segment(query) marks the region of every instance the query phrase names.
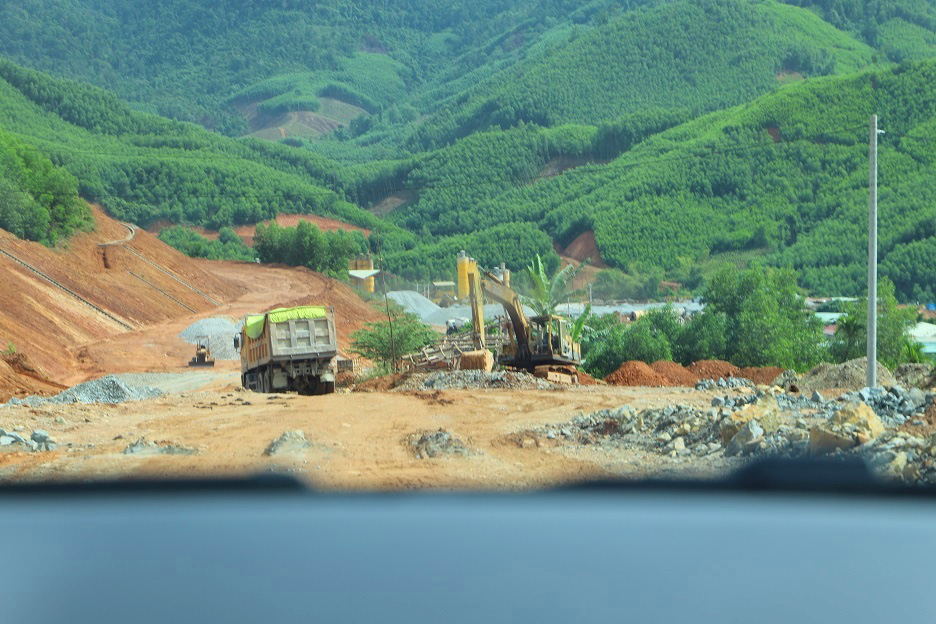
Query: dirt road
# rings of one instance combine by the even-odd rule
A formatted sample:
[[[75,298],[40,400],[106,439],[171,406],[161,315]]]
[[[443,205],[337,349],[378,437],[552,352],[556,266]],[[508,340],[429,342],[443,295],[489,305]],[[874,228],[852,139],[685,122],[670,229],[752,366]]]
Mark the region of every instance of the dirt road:
[[[4,426],[28,431],[42,428],[60,443],[56,451],[40,453],[0,453],[0,478],[12,480],[121,478],[129,476],[174,477],[242,475],[274,471],[289,473],[323,489],[401,489],[424,488],[519,489],[551,486],[582,479],[666,475],[678,467],[679,475],[711,476],[723,467],[711,462],[694,464],[632,450],[610,451],[604,448],[551,446],[522,435],[524,431],[550,423],[561,423],[580,413],[627,404],[639,409],[679,403],[699,407],[709,405],[711,395],[686,388],[653,389],[649,388],[584,387],[551,391],[446,391],[439,393],[342,393],[321,397],[257,394],[236,389],[236,379],[216,372],[208,390],[119,405],[91,405],[5,408],[0,414]],[[413,434],[436,431],[442,428],[462,440],[469,454],[419,459],[407,442]],[[140,438],[198,450],[194,455],[123,454],[128,445]],[[301,430],[311,445],[306,449],[268,457],[263,452],[274,439],[290,430]]]

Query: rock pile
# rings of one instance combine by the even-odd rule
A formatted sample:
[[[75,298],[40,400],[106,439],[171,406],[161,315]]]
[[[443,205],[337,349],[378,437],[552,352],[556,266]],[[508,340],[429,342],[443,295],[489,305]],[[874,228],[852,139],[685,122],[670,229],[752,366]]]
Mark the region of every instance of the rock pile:
[[[459,370],[457,371],[442,371],[425,374],[413,374],[401,384],[397,385],[395,389],[404,391],[423,390],[476,389],[511,389],[515,390],[530,389],[544,390],[555,389],[555,385],[524,372],[516,372],[502,371],[488,372],[477,370]]]
[[[29,439],[24,438],[16,432],[8,431],[0,428],[0,452],[9,451],[29,452],[50,451],[55,450],[57,446],[56,442],[43,430],[37,430],[33,431]]]
[[[844,394],[839,399],[847,402],[860,401],[867,403],[880,418],[888,425],[894,427],[901,425],[914,416],[920,417],[927,406],[933,403],[933,394],[927,394],[917,388],[913,388],[908,391],[899,385],[895,385],[886,390],[880,387],[872,388],[865,387],[858,391]]]
[[[233,340],[235,335],[239,334],[243,323],[234,321],[225,317],[213,317],[199,320],[189,326],[178,335],[187,343],[194,344],[199,336],[207,336],[209,340],[209,346],[213,357],[217,360],[240,360],[240,354],[234,347]]]
[[[100,403],[115,404],[130,401],[139,401],[159,397],[162,393],[157,389],[144,386],[130,386],[116,376],[110,375],[77,385],[57,395],[50,397],[31,396],[21,399],[13,397],[5,406],[18,406],[39,407],[45,405],[84,403]]]
[[[745,378],[735,377],[722,378],[720,377],[716,379],[708,378],[702,379],[694,385],[696,390],[701,390],[705,391],[715,389],[737,389],[746,388],[753,389],[756,385],[750,380]]]
[[[828,400],[816,391],[808,397],[784,393],[777,388],[735,396],[715,397],[712,409],[700,409],[680,405],[637,412],[630,405],[578,415],[565,423],[548,425],[511,436],[521,446],[552,444],[598,445],[609,448],[636,448],[662,454],[678,460],[708,457],[738,458],[769,455],[795,456],[851,453],[864,457],[882,476],[913,481],[936,482],[936,434],[926,440],[893,430],[907,419],[907,414],[921,414],[919,410],[936,411],[936,395],[896,387],[888,390],[878,389],[848,393],[835,400]]]
[[[129,445],[124,449],[123,453],[127,455],[193,455],[198,453],[197,449],[176,444],[165,440],[153,441],[146,440],[145,437],[141,437]]]
[[[435,432],[423,432],[411,435],[407,442],[412,452],[420,459],[432,458],[445,455],[469,455],[469,450],[461,440],[449,432],[441,428]]]
[[[271,442],[263,454],[267,456],[300,452],[312,446],[312,444],[306,438],[303,431],[299,430],[295,430],[286,432]]]

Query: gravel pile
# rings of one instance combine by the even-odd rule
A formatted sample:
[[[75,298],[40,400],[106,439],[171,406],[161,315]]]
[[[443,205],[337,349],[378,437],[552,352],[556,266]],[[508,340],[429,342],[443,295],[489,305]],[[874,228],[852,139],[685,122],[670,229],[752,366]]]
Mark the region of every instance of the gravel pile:
[[[188,343],[194,344],[199,336],[208,336],[211,353],[216,360],[240,360],[240,354],[234,347],[233,340],[235,335],[239,334],[243,323],[226,317],[214,317],[198,320],[181,332],[178,336]]]
[[[294,430],[286,432],[271,442],[263,454],[266,456],[272,456],[299,452],[313,446],[306,438],[303,431],[299,430]]]
[[[731,389],[743,389],[741,388],[753,389],[756,385],[750,380],[745,378],[735,377],[727,377],[729,378],[705,379],[701,380],[694,386],[696,390]]]
[[[387,297],[397,303],[407,312],[415,315],[424,321],[428,320],[432,315],[440,310],[440,307],[428,298],[415,291],[409,290],[404,291],[392,291],[387,293]]]
[[[82,403],[98,403],[115,404],[130,401],[137,401],[160,397],[162,392],[154,388],[143,386],[131,386],[116,376],[110,375],[77,385],[57,395],[50,397],[31,396],[21,399],[13,398],[5,406],[20,406],[36,407],[47,405]]]
[[[405,381],[394,389],[407,391],[422,390],[476,389],[536,389],[543,390],[556,389],[555,385],[524,372],[513,372],[503,371],[487,372],[479,370],[461,370],[457,371],[442,371],[425,374],[413,374]]]
[[[431,458],[446,455],[469,455],[469,450],[461,440],[449,432],[441,428],[437,431],[417,433],[409,437],[408,442],[413,453],[420,459]]]

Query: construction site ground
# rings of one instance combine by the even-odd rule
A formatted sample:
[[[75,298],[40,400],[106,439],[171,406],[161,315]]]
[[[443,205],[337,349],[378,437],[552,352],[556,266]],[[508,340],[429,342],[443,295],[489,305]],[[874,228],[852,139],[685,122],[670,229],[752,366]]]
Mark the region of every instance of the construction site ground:
[[[346,285],[303,268],[188,259],[151,234],[113,220],[95,208],[96,230],[72,237],[66,246],[50,249],[0,232],[0,352],[0,403],[30,395],[50,396],[81,382],[115,374],[135,385],[159,388],[160,397],[116,404],[53,404],[0,407],[0,481],[71,480],[140,477],[220,477],[273,472],[289,473],[315,487],[326,489],[522,489],[550,487],[585,479],[663,477],[705,478],[725,474],[745,460],[706,450],[704,441],[670,451],[667,442],[645,436],[643,445],[574,443],[576,432],[557,437],[553,430],[584,414],[628,406],[636,411],[679,406],[689,411],[707,410],[727,392],[723,387],[704,390],[669,384],[660,376],[673,374],[671,363],[626,363],[613,375],[643,386],[558,386],[541,389],[403,390],[371,382],[372,392],[340,392],[325,396],[255,393],[241,389],[239,362],[219,359],[211,370],[187,367],[195,348],[178,336],[195,321],[222,317],[233,320],[276,307],[311,304],[335,307],[339,350],[347,355],[352,333],[383,315]],[[678,374],[715,377],[731,375],[728,363],[700,362]],[[936,406],[907,424],[920,436],[936,431]],[[710,432],[713,421],[703,419],[697,425]],[[287,433],[276,453],[268,449]],[[27,442],[44,446],[29,452]]]
[[[433,488],[516,489],[548,487],[579,480],[612,477],[632,478],[660,476],[713,477],[736,465],[725,459],[680,460],[632,449],[609,450],[597,447],[552,445],[549,440],[522,433],[545,425],[565,422],[578,413],[629,405],[637,409],[680,404],[704,408],[716,394],[687,388],[658,388],[595,386],[544,390],[458,390],[427,392],[343,392],[327,396],[267,395],[240,390],[237,373],[195,371],[171,376],[160,388],[170,393],[158,399],[114,405],[59,405],[5,408],[0,414],[3,427],[28,431],[41,428],[60,443],[55,451],[39,453],[0,453],[0,479],[11,481],[145,477],[214,477],[275,472],[292,474],[313,486],[324,489],[353,490]],[[468,453],[420,459],[408,443],[413,436],[444,429],[465,443]],[[303,431],[309,447],[271,456],[264,455],[269,445],[284,432]],[[140,438],[159,444],[197,450],[195,454],[125,454],[127,447]]]

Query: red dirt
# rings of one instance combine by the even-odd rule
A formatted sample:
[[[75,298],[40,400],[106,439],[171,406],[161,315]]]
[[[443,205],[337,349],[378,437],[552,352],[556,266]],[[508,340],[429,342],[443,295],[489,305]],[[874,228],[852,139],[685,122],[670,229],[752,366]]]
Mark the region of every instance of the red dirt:
[[[365,236],[370,236],[370,230],[333,219],[312,214],[281,214],[276,217],[276,223],[285,227],[295,227],[301,221],[306,221],[317,226],[323,231],[334,231],[339,229],[349,231],[359,231]],[[242,238],[243,242],[248,246],[253,246],[256,225],[243,225],[234,228],[235,233]],[[199,227],[191,228],[206,238],[213,240],[218,238],[219,232]],[[157,234],[162,230],[173,225],[167,222],[156,222],[150,226],[150,232]],[[272,219],[262,222],[266,225],[272,222]]]
[[[595,239],[594,232],[590,230],[586,230],[578,236],[563,250],[561,254],[578,262],[591,258],[591,266],[598,268],[606,268],[607,266],[602,259]]]
[[[50,396],[58,393],[65,389],[65,386],[58,384],[44,377],[40,371],[32,373],[20,367],[13,357],[23,358],[22,354],[17,353],[14,357],[7,355],[0,357],[0,403],[5,403],[13,397],[21,398],[32,395]],[[11,366],[11,359],[14,363]]]
[[[623,363],[618,369],[606,377],[605,381],[609,384],[620,386],[641,386],[660,387],[673,386],[674,384],[664,377],[655,371],[648,365],[641,361],[629,361]]]
[[[720,360],[703,360],[694,363],[687,368],[690,372],[696,375],[701,379],[713,379],[733,377],[742,377],[741,369],[727,362]]]
[[[741,376],[750,380],[757,384],[770,385],[779,375],[783,373],[784,369],[777,367],[746,367],[741,369]]]
[[[693,386],[699,381],[699,377],[681,365],[671,361],[657,361],[650,365],[652,370],[668,380],[672,385],[679,386]]]
[[[398,386],[409,377],[409,373],[396,373],[394,374],[386,375],[369,379],[355,386],[354,391],[368,392],[381,391],[388,391]]]
[[[598,381],[586,372],[579,370],[577,373],[578,385],[598,385]]]
[[[237,317],[275,307],[314,303],[336,307],[339,350],[347,350],[350,333],[379,318],[377,311],[357,296],[348,286],[303,268],[201,260],[187,257],[140,229],[126,245],[221,303],[219,307],[117,244],[101,248],[99,243],[125,239],[128,229],[93,206],[96,231],[75,235],[63,246],[52,249],[20,239],[0,229],[0,247],[38,269],[135,329],[131,332],[6,256],[0,255],[0,348],[11,342],[19,353],[24,353],[55,382],[71,385],[106,373],[184,370],[192,349],[176,335],[198,318],[213,316]],[[17,372],[7,366],[0,383],[7,393],[36,385]],[[237,369],[237,362],[218,362],[218,368]]]

